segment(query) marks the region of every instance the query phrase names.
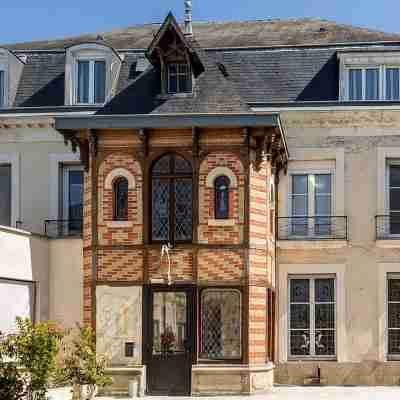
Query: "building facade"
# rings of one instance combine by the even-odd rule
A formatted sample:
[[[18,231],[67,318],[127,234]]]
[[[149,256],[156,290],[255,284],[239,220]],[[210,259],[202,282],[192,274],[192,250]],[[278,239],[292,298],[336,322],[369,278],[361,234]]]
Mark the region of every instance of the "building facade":
[[[1,300],[21,290],[26,301],[10,314],[24,313],[30,306],[32,317],[57,319],[69,325],[82,320],[96,330],[98,351],[110,356],[115,391],[127,391],[128,380],[137,379],[141,393],[171,394],[255,393],[268,389],[274,382],[283,384],[398,385],[400,345],[398,309],[400,277],[398,209],[400,142],[400,37],[318,20],[272,21],[192,24],[189,6],[184,28],[169,14],[162,25],[145,25],[101,36],[8,46],[0,52],[0,143],[0,217],[3,225],[0,240],[8,265],[0,275]]]

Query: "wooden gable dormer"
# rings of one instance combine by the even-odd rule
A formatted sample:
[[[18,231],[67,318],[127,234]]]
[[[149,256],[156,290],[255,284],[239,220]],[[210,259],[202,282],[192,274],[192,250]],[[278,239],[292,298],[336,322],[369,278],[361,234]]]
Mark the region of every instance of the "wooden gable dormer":
[[[183,93],[191,93],[193,85],[193,78],[195,78],[203,72],[204,68],[198,55],[194,47],[194,42],[192,38],[185,35],[171,12],[170,12],[152,41],[146,53],[146,55],[152,65],[159,69],[160,73],[161,86],[161,95],[165,95]]]

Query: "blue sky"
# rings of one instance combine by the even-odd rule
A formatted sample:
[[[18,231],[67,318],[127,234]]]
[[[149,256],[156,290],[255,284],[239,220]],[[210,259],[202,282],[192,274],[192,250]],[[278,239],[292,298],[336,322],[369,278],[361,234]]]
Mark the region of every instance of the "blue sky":
[[[35,0],[1,0],[0,11],[1,18],[0,31],[0,44],[43,39],[57,38],[85,33],[105,31],[137,24],[162,21],[168,11],[172,10],[178,19],[182,18],[184,0]],[[321,17],[339,22],[383,30],[389,32],[400,32],[399,16],[400,0],[235,0],[193,0],[194,20],[246,20],[273,18]]]

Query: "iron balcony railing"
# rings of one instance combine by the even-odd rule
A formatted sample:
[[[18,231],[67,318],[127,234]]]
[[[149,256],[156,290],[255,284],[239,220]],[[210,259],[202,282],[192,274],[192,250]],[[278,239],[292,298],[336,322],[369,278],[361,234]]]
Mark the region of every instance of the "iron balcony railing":
[[[347,240],[347,216],[314,216],[312,217],[278,217],[278,240]]]
[[[46,220],[44,226],[44,232],[47,237],[55,238],[66,237],[81,237],[83,229],[83,220]]]
[[[388,215],[378,215],[375,217],[376,225],[376,240],[391,240],[400,239],[400,212],[394,212]]]

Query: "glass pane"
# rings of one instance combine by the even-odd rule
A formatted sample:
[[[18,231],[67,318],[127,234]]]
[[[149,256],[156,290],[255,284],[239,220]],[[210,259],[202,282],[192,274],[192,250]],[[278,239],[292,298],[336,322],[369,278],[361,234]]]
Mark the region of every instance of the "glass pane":
[[[315,175],[315,193],[318,194],[331,194],[331,175],[329,174],[317,174],[319,175]]]
[[[215,181],[215,218],[220,219],[229,218],[229,186],[230,180],[225,176],[218,176]]]
[[[318,331],[318,329],[315,333],[315,354],[318,355],[332,356],[335,355],[335,330],[328,330]]]
[[[395,301],[400,302],[400,279],[389,279],[388,282],[388,301]]]
[[[171,174],[171,155],[166,155],[162,157],[154,164],[154,165],[152,170],[153,174],[160,175],[167,174]]]
[[[310,281],[307,279],[291,279],[290,282],[290,302],[295,303],[301,303],[303,302],[308,303],[309,301]]]
[[[315,302],[319,303],[328,302],[334,302],[335,300],[335,290],[334,279],[328,279],[315,279]]]
[[[4,71],[0,71],[0,108],[5,106],[5,75]]]
[[[330,216],[331,214],[331,202],[332,200],[330,195],[316,195],[315,198],[315,214],[318,215],[325,215]]]
[[[315,329],[335,329],[335,305],[332,303],[328,304],[315,304]]]
[[[188,66],[187,64],[179,64],[179,74],[182,74],[187,75],[189,71]]]
[[[390,210],[393,211],[399,211],[400,209],[400,188],[390,188]]]
[[[307,196],[303,195],[294,195],[292,198],[292,216],[307,216],[308,214],[308,200]]]
[[[399,100],[400,96],[399,89],[399,69],[397,68],[387,68],[386,71],[386,99],[389,100]]]
[[[104,103],[105,99],[106,76],[106,65],[105,61],[95,61],[94,70],[94,89],[95,103]]]
[[[78,88],[77,99],[78,103],[89,103],[89,61],[78,61]]]
[[[0,225],[7,226],[11,226],[11,165],[0,165]]]
[[[366,72],[366,100],[378,100],[379,98],[379,69],[367,69]]]
[[[291,229],[291,235],[304,236],[308,235],[308,219],[306,218],[301,218],[295,217],[297,218],[292,218]]]
[[[188,240],[192,239],[192,181],[188,179],[180,179],[175,181],[175,240],[181,241]]]
[[[306,330],[302,331],[291,331],[290,334],[290,354],[294,356],[306,355],[310,355],[310,332]]]
[[[177,155],[175,157],[174,169],[176,174],[192,174],[192,168],[190,162],[189,162],[182,157],[181,157]]]
[[[308,175],[293,175],[292,178],[292,193],[295,194],[307,194],[308,192]]]
[[[290,304],[290,329],[310,329],[310,304]]]
[[[349,72],[349,100],[362,100],[362,70],[360,69],[350,69]]]
[[[390,221],[389,219],[390,225],[390,234],[394,235],[396,234],[400,234],[400,212],[396,211],[398,212],[391,212],[390,215]]]
[[[400,189],[400,165],[390,165],[389,178],[389,183],[390,187],[399,187]]]
[[[124,178],[120,178],[115,182],[114,191],[115,213],[114,218],[117,220],[128,220],[128,181]]]
[[[169,78],[169,93],[177,93],[178,91],[178,79],[177,75],[171,75],[170,73]]]
[[[153,179],[152,184],[152,239],[159,241],[165,241],[169,240],[169,218],[170,204],[169,183],[167,180]]]
[[[177,70],[177,64],[169,64],[168,69],[170,74],[175,75],[176,75],[178,71]]]
[[[156,292],[153,298],[153,354],[168,353],[180,353],[185,351],[186,338],[187,334],[186,329],[186,294],[182,292]]]
[[[394,355],[400,355],[400,330],[389,330],[388,335],[388,353]]]
[[[201,308],[201,344],[200,355],[202,358],[215,359],[237,359],[241,357],[241,297],[239,292],[226,290],[208,290],[203,292]]]
[[[315,223],[314,227],[316,236],[317,235],[323,235],[327,236],[332,234],[332,223],[331,218],[328,218],[318,217],[316,218],[315,219]]]
[[[400,328],[400,303],[389,303],[388,308],[389,317],[388,318],[388,327],[391,328]]]
[[[69,229],[72,230],[82,231],[83,209],[83,171],[69,171],[68,176],[68,201]]]
[[[192,91],[191,76],[189,75],[180,75],[179,78],[179,91],[185,93],[189,93]]]

